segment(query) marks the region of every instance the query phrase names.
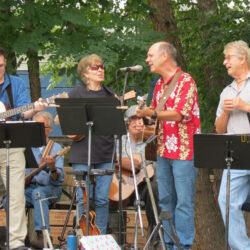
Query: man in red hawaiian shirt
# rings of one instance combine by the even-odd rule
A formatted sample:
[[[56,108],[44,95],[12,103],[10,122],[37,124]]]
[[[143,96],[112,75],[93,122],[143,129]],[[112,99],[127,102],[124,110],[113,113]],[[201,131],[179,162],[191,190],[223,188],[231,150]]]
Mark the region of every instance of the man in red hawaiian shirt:
[[[176,231],[180,239],[181,247],[186,250],[190,250],[193,243],[195,233],[194,218],[194,194],[197,171],[193,165],[193,135],[200,132],[200,123],[199,108],[196,85],[190,74],[182,72],[177,82],[173,91],[167,101],[162,110],[158,111],[155,110],[162,96],[165,89],[171,81],[176,73],[182,69],[177,66],[176,57],[176,50],[173,45],[166,42],[159,42],[152,45],[148,52],[146,61],[148,64],[152,73],[156,73],[162,75],[156,84],[150,109],[149,106],[142,110],[138,109],[136,115],[142,117],[149,116],[157,119],[159,123],[158,136],[157,163],[157,172],[159,196],[159,205],[162,210],[168,210],[171,214]],[[178,249],[173,244],[169,237],[165,234],[165,241],[168,249]],[[164,227],[171,233],[170,226],[167,221],[163,221]]]

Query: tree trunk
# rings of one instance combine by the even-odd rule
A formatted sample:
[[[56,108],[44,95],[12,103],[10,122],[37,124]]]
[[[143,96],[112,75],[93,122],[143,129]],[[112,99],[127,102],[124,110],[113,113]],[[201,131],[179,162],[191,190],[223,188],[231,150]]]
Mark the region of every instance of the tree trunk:
[[[27,53],[28,61],[27,63],[28,67],[29,78],[30,84],[30,93],[32,102],[36,101],[40,96],[41,98],[41,85],[39,75],[39,60],[38,53],[35,51],[31,49],[29,49]]]
[[[15,52],[12,49],[12,45],[11,45],[16,36],[12,26],[7,22],[5,22],[5,23],[1,28],[5,30],[5,36],[1,38],[0,45],[0,47],[3,47],[6,53],[6,57],[8,61],[7,66],[7,72],[10,74],[16,74],[16,67],[17,65]],[[12,14],[10,5],[7,5],[6,9],[0,11],[0,14],[11,16]]]
[[[173,12],[170,0],[148,0],[148,3],[150,7],[157,9],[157,11],[155,12],[151,12],[150,15],[151,20],[153,24],[154,30],[159,31],[165,32],[166,33],[166,37],[165,41],[169,42],[174,45],[177,50],[177,61],[184,71],[186,70],[186,64],[183,56],[183,52],[180,39],[179,40],[177,26]]]
[[[226,81],[226,78],[224,73],[219,75],[219,73],[215,74],[214,70],[216,69],[216,65],[213,64],[216,63],[216,60],[210,60],[212,61],[208,64],[204,65],[205,83],[211,88],[215,86],[222,85],[224,85]],[[201,18],[200,22],[204,24],[208,23],[208,19],[205,15],[205,14],[210,13],[214,13],[212,14],[217,15],[218,11],[217,4],[216,0],[198,0],[197,5],[200,12],[204,14],[204,18]],[[206,48],[206,53],[204,53],[205,58],[208,55],[216,55],[213,53],[217,50],[218,51],[222,50],[220,49],[221,44],[218,44],[214,46],[209,47],[211,48],[210,49]],[[210,33],[205,29],[202,29],[200,33],[201,36],[203,41],[205,41],[209,40]],[[216,74],[216,78],[214,77]]]
[[[200,169],[199,172],[196,184],[195,203],[195,217],[196,235],[192,250],[204,250],[223,249],[224,243],[224,227],[217,200],[221,176],[221,171],[205,169]],[[177,27],[170,0],[147,0],[150,6],[159,10],[156,12],[151,12],[151,19],[155,30],[162,31],[167,34],[166,40],[172,43],[176,48],[178,52],[178,61],[183,68],[187,68],[183,56],[183,52],[180,40],[178,36]],[[215,0],[209,1],[211,0],[200,0],[200,7],[202,11],[214,10],[216,2]],[[210,82],[211,70],[209,65],[205,70],[208,85]],[[204,32],[201,36],[207,36]]]

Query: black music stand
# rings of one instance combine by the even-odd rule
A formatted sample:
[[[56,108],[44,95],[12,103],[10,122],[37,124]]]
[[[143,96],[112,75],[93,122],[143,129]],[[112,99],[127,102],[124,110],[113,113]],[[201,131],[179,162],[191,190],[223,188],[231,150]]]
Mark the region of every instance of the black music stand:
[[[24,121],[18,122],[5,121],[0,123],[0,148],[6,148],[6,204],[7,208],[6,213],[6,249],[9,249],[9,220],[10,216],[9,211],[9,182],[9,148],[38,147],[46,145],[45,132],[44,124],[36,122],[31,121],[23,122]]]
[[[92,133],[95,135],[116,135],[121,137],[121,135],[126,134],[126,129],[124,121],[123,114],[121,109],[119,109],[120,103],[116,98],[56,98],[56,104],[60,106],[57,109],[62,130],[65,135],[76,135],[76,134],[88,136],[88,167],[86,185],[87,206],[86,217],[86,233],[88,236],[89,228],[89,195],[90,177],[91,155],[91,151]]]
[[[249,163],[250,161],[250,156],[249,152],[250,146],[250,135],[228,134],[194,134],[194,166],[197,168],[214,168],[223,169],[227,168],[227,183],[226,206],[225,231],[225,250],[229,249],[228,248],[228,242],[229,220],[229,214],[230,192],[230,169],[250,169]]]

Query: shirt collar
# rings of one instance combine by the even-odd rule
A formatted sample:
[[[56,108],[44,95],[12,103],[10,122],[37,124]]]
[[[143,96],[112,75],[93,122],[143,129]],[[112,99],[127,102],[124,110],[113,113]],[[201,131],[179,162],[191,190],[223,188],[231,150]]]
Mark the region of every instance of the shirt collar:
[[[169,79],[166,84],[166,85],[170,83],[177,72],[181,71],[181,67],[178,67],[176,71]],[[162,76],[160,79],[160,83],[163,84],[165,84]]]

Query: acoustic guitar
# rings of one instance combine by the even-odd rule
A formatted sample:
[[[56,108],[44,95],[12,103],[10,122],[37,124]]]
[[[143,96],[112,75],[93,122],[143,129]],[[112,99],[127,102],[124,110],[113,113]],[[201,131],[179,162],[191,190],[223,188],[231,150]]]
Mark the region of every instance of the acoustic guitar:
[[[30,173],[25,176],[25,185],[28,185],[32,179],[33,177],[34,176],[47,167],[47,163],[45,162],[41,163],[38,167],[39,168],[36,168],[30,172]],[[64,148],[53,156],[53,158],[57,158],[56,157],[64,155],[64,154],[70,150],[70,146],[68,146]]]
[[[135,191],[134,180],[131,172],[127,170],[122,169],[122,193],[121,197],[123,201],[130,197],[133,192]],[[111,185],[109,199],[113,201],[119,201],[119,173],[115,172],[113,176],[112,182]],[[145,170],[141,169],[140,170],[136,175],[136,185],[139,185],[142,181],[143,183],[145,176],[144,171]],[[154,170],[152,165],[147,165],[146,167],[147,173],[149,178],[153,177],[154,173]],[[133,154],[133,157],[136,158],[138,154]]]
[[[26,105],[11,109],[9,109],[8,105],[0,101],[0,120],[4,120],[8,118],[21,113],[29,110],[34,109],[35,106],[34,103],[31,103]],[[55,104],[55,99],[58,98],[62,98],[68,93],[63,92],[63,93],[56,95],[54,95],[48,98],[42,99],[43,104],[44,103],[48,103],[46,104],[51,105]]]
[[[87,195],[86,193],[84,181],[83,182],[82,176],[79,175],[78,177],[77,174],[74,178],[76,186],[81,188],[83,196],[84,213],[81,215],[80,216],[79,220],[77,220],[77,224],[79,227],[77,231],[77,234],[82,237],[83,235],[87,235],[87,212],[86,214],[87,208]],[[95,211],[91,210],[89,212],[88,235],[101,235],[101,231],[100,230],[96,224],[96,216]]]
[[[151,117],[147,117],[144,119],[144,125],[142,137],[144,142],[150,137],[153,136],[157,135],[158,123],[157,119],[155,120],[154,121]],[[157,159],[157,139],[146,145],[145,152],[145,156],[146,160],[156,161]],[[138,96],[137,99],[138,103],[138,107],[139,109],[143,109],[146,103],[146,100],[148,96],[148,94],[143,95],[145,96]]]

